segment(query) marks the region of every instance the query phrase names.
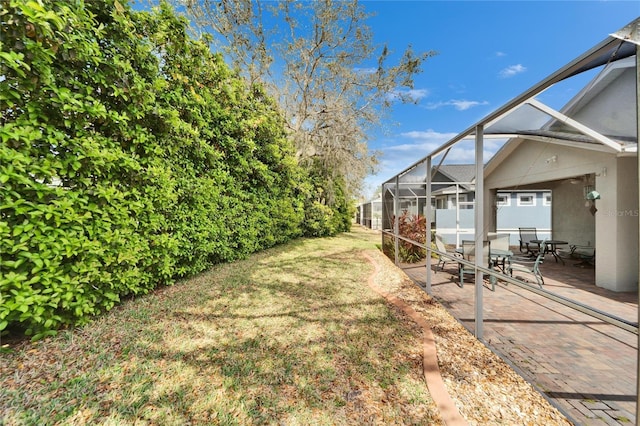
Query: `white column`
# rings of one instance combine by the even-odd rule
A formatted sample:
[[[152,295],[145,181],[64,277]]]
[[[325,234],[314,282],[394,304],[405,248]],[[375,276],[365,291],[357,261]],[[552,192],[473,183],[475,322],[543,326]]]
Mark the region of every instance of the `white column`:
[[[399,216],[398,212],[399,208],[399,176],[396,175],[395,180],[394,203],[393,209],[394,211],[394,255],[395,266],[399,264],[399,241],[398,237],[399,233]]]
[[[459,183],[457,182],[455,183],[456,189],[455,197],[456,209],[456,248],[460,248],[460,218],[459,197]]]
[[[640,44],[636,44],[636,123],[637,127],[636,132],[636,139],[637,143],[640,143]],[[636,422],[637,424],[640,417],[640,351],[638,351],[637,360],[637,367],[636,376],[637,380],[636,397]],[[640,153],[636,152],[638,167],[638,177],[637,188],[639,192],[638,197],[639,201],[638,206],[640,211]],[[640,215],[639,218],[639,230],[638,237],[640,242]],[[638,347],[640,347],[640,333],[638,336]],[[640,28],[636,28],[636,34],[640,34]],[[639,283],[638,295],[640,300],[640,281]],[[639,263],[638,271],[638,275],[640,278],[640,265]],[[640,319],[640,302],[638,316]]]
[[[483,162],[483,126],[479,124],[476,128],[475,151],[476,170],[475,183],[474,225],[475,229],[475,266],[489,266],[483,264],[483,258],[482,254],[484,237],[483,226],[484,223],[483,216],[484,203],[483,202],[484,195]],[[475,312],[475,337],[482,341],[483,333],[483,273],[476,269],[475,280],[475,296],[474,300]]]
[[[426,239],[425,239],[427,247],[431,248],[431,237],[432,233],[431,224],[432,220],[431,197],[431,158],[430,156],[426,158],[426,168],[425,191],[425,217],[427,226],[426,227]],[[426,277],[425,290],[427,294],[432,295],[431,282],[431,253],[428,249],[427,253],[426,266]]]

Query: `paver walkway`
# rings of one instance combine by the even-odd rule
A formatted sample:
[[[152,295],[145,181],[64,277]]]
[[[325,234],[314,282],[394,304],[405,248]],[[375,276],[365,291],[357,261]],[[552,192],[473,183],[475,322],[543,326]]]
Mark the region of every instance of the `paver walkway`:
[[[494,293],[486,283],[483,293],[484,307],[484,342],[506,360],[526,379],[530,382],[576,425],[625,425],[636,424],[636,385],[638,336],[519,287],[499,283]],[[615,293],[595,286],[593,269],[575,267],[571,261],[564,265],[550,261],[542,264],[542,272],[545,279],[545,289],[635,323],[638,319],[638,293]],[[462,289],[456,284],[457,273],[454,264],[444,270],[432,275],[432,293],[470,332],[474,331],[474,283],[467,279]],[[425,263],[400,266],[414,282],[424,287],[426,276]]]

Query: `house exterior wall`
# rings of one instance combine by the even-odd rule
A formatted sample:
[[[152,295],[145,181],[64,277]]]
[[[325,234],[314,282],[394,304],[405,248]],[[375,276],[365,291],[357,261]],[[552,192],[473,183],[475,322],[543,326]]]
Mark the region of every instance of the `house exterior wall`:
[[[419,214],[423,215],[423,212],[420,212],[419,207],[419,200],[416,198],[411,198],[407,199],[399,199],[399,207],[400,211],[399,214],[401,214],[405,211],[407,211],[409,215],[414,216]]]
[[[602,198],[595,203],[598,209],[596,215],[596,236],[598,243],[596,250],[596,280],[597,284],[607,288],[614,288],[618,291],[633,291],[638,289],[638,217],[637,158],[618,158],[613,168],[607,167],[606,176],[601,175],[596,181],[596,187]],[[600,268],[599,265],[614,265],[609,268]]]
[[[497,206],[497,232],[510,234],[510,245],[519,246],[519,227],[537,227],[539,238],[551,238],[551,205],[545,203],[545,197],[550,191],[515,191],[513,192],[500,192],[508,197],[509,201],[506,205]],[[461,208],[456,217],[455,202],[450,209],[436,209],[436,233],[442,236],[445,243],[459,245],[463,239],[474,239],[474,208]],[[519,205],[518,201],[520,196],[529,194],[533,196],[534,205]],[[470,194],[472,199],[474,194]]]
[[[435,209],[435,232],[440,235],[446,244],[454,244],[459,247],[463,239],[474,239],[474,209],[460,209],[457,216],[455,209]]]
[[[473,209],[473,204],[475,200],[475,192],[461,192],[457,195],[455,194],[451,194],[441,195],[435,196],[435,204],[436,208],[443,209],[455,209],[458,201],[461,209]]]
[[[554,203],[553,209],[555,213],[552,218],[552,226],[554,230],[553,238],[559,240],[567,241],[572,244],[588,246],[594,246],[596,239],[596,231],[595,216],[591,214],[585,200],[583,186],[582,184],[573,184],[565,180],[558,183],[552,187]]]
[[[551,194],[547,191],[535,191],[527,191],[499,192],[509,198],[507,204],[496,205],[496,231],[500,233],[510,233],[510,245],[515,246],[519,246],[519,227],[533,227],[537,228],[537,234],[540,239],[551,238],[551,204],[546,203],[546,195]],[[533,205],[521,203],[522,197],[531,195],[533,198]]]
[[[635,88],[635,81],[636,77],[634,67],[629,67],[622,74],[617,76],[614,82],[608,85],[606,90],[600,91],[597,95],[597,102],[590,102],[574,113],[573,118],[582,123],[589,123],[589,127],[598,132],[605,135],[634,135],[638,132],[635,126],[637,122],[637,112],[635,108],[620,108],[624,103],[623,99],[633,99],[633,92],[629,93],[631,88]],[[615,111],[615,114],[603,114],[603,111]]]
[[[633,217],[638,207],[637,166],[637,157],[618,157],[613,153],[520,139],[509,151],[508,160],[502,159],[485,178],[485,196],[490,197],[493,190],[509,188],[519,188],[529,185],[544,185],[553,181],[552,224],[553,238],[565,240],[572,244],[589,243],[596,246],[596,285],[615,291],[627,291],[638,290],[638,217]],[[589,212],[583,192],[583,185],[571,185],[564,182],[574,176],[593,175],[595,183],[594,189],[601,194],[601,199],[595,201],[596,211],[594,216]],[[494,226],[490,210],[485,207],[485,227]]]

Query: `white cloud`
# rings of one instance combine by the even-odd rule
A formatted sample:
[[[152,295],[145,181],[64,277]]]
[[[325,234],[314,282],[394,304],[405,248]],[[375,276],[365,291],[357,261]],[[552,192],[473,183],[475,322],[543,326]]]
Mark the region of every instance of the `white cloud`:
[[[475,164],[475,151],[474,147],[464,147],[456,145],[451,150],[447,156],[446,164]],[[496,152],[486,149],[485,149],[483,152],[483,157],[485,164]]]
[[[429,95],[429,91],[426,89],[412,89],[405,92],[413,99],[418,100],[423,98]]]
[[[377,148],[381,153],[380,159],[379,171],[376,175],[372,175],[365,179],[365,185],[368,190],[374,188],[367,196],[371,196],[374,190],[391,178],[417,161],[423,158],[456,135],[456,133],[444,133],[438,132],[432,129],[428,129],[423,131],[412,131],[399,134],[395,139],[386,143],[385,146]]]
[[[426,109],[433,110],[449,106],[453,106],[456,110],[460,111],[464,111],[477,106],[486,105],[490,104],[486,101],[476,101],[462,100],[452,99],[452,100],[434,103],[430,103],[424,106]]]
[[[399,136],[411,139],[418,140],[425,142],[438,142],[439,144],[443,143],[452,138],[457,134],[455,133],[443,133],[437,132],[431,129],[424,131],[414,131],[402,133]]]
[[[515,64],[517,65],[512,65],[504,69],[499,72],[499,76],[502,78],[508,78],[526,71],[526,67],[520,64]]]
[[[438,132],[432,129],[406,132],[399,134],[396,140],[379,149],[382,153],[380,160],[380,167],[379,172],[366,178],[365,183],[367,197],[371,197],[374,191],[383,183],[391,179],[396,175],[422,159],[448,141],[455,137],[457,133],[446,133]],[[475,160],[475,142],[471,140],[464,140],[453,145],[445,160],[444,164],[473,164]],[[483,157],[485,162],[489,160],[504,143],[505,139],[485,139]],[[432,164],[437,164],[440,160],[440,155],[432,159]]]
[[[485,105],[490,104],[486,101],[479,102],[479,101],[456,100],[450,100],[450,104],[454,106],[457,110],[462,111],[469,109],[476,106]]]
[[[396,101],[402,99],[406,99],[410,101],[415,102],[429,95],[429,91],[426,89],[412,89],[410,90],[396,90],[388,93],[387,96],[389,100]]]
[[[502,57],[506,56],[506,53],[499,51],[498,51],[494,54],[498,57]]]

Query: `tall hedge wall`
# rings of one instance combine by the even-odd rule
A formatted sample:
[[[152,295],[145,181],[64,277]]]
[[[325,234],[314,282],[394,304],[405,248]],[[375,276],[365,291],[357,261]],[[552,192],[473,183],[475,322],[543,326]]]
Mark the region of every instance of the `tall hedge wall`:
[[[186,34],[187,23],[165,6],[153,12],[133,12],[123,0],[7,0],[0,5],[0,233],[0,330],[19,329],[38,338],[66,324],[80,324],[114,306],[122,296],[145,293],[158,286],[201,271],[214,263],[232,260],[298,236],[304,231],[305,206],[315,190],[308,174],[297,165],[276,104],[258,87],[250,87],[227,67],[220,56],[211,53],[205,41],[195,41]]]

